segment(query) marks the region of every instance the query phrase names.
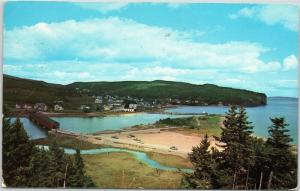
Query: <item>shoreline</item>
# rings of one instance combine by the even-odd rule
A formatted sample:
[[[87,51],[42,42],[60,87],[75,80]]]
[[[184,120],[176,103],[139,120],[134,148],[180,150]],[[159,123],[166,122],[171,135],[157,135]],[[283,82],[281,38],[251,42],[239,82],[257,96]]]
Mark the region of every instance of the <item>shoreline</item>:
[[[171,131],[180,127],[164,127],[162,128],[156,128],[134,129],[128,129],[124,131],[111,131],[99,132],[95,134],[89,134],[81,135],[81,134],[68,131],[55,130],[49,131],[49,134],[56,136],[63,136],[72,137],[82,141],[101,146],[119,148],[141,151],[146,152],[152,152],[164,154],[169,154],[187,158],[189,153],[192,151],[192,147],[199,145],[204,135],[185,135],[177,132]],[[211,135],[209,138],[212,146],[217,147],[216,142],[217,142]]]

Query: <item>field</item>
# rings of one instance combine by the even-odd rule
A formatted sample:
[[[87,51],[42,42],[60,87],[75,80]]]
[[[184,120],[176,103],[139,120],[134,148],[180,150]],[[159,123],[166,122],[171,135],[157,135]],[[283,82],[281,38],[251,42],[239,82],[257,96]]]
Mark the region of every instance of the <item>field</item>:
[[[55,136],[48,134],[50,135],[46,138],[35,140],[33,140],[34,143],[38,145],[48,145],[55,140],[59,146],[67,148],[71,148],[75,149],[77,148],[81,150],[101,148],[101,146],[84,141],[80,141],[79,139],[71,137],[65,136]]]
[[[91,177],[98,188],[157,188],[163,189],[170,188],[168,189],[180,188],[180,184],[182,176],[182,174],[178,172],[174,172],[168,171],[157,170],[148,166],[144,163],[140,162],[132,157],[129,153],[110,153],[108,157],[106,154],[90,155],[83,155],[83,158],[87,175],[91,176]]]
[[[135,159],[131,154],[127,153],[110,153],[109,155],[105,154],[89,155],[82,155],[85,165],[86,173],[90,176],[98,188],[146,188],[167,189],[171,189],[180,188],[180,184],[182,176],[182,174],[178,172],[165,171],[159,170],[154,169],[139,161]]]
[[[171,131],[174,131],[183,134],[196,136],[208,134],[206,135],[211,136],[219,136],[221,132],[221,127],[222,121],[223,119],[221,115],[210,115],[206,116],[196,117],[197,116],[182,118],[176,118],[172,119],[168,118],[163,120],[158,121],[156,124],[160,126],[166,125],[180,127]]]
[[[117,153],[103,154],[86,155],[82,155],[84,161],[86,173],[92,178],[97,187],[102,188],[160,188],[169,189],[180,188],[180,184],[182,176],[181,172],[175,172],[160,170],[150,167],[146,164],[134,158],[134,156],[128,153],[122,152]],[[89,142],[81,141],[75,138],[63,136],[50,136],[47,138],[33,141],[37,144],[49,145],[55,139],[60,146],[69,148],[90,149],[101,148],[101,146],[90,143]],[[147,155],[152,159],[163,165],[181,168],[191,168],[192,166],[188,159],[177,156],[165,154],[161,154],[152,152],[148,152]]]
[[[149,157],[150,158],[158,162],[163,165],[168,166],[170,166],[180,168],[192,168],[192,165],[189,159],[178,156],[173,155],[163,154],[152,152],[148,152],[150,153],[147,153]]]

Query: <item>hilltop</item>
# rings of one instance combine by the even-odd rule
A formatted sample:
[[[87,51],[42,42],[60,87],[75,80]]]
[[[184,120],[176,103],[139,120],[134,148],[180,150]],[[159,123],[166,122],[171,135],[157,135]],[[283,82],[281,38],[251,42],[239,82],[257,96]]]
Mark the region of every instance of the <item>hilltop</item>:
[[[196,85],[188,83],[180,82],[158,80],[152,81],[130,81],[108,82],[77,82],[66,85],[54,84],[41,81],[19,78],[7,75],[3,75],[4,99],[4,103],[8,105],[12,106],[16,103],[22,103],[26,102],[30,103],[43,102],[52,105],[54,100],[63,100],[67,106],[74,107],[84,102],[91,103],[94,101],[93,95],[99,96],[110,95],[114,96],[138,98],[145,100],[179,100],[181,104],[192,105],[215,105],[221,103],[224,105],[233,104],[248,106],[252,106],[265,105],[267,101],[265,94],[246,90],[223,87],[211,84]]]

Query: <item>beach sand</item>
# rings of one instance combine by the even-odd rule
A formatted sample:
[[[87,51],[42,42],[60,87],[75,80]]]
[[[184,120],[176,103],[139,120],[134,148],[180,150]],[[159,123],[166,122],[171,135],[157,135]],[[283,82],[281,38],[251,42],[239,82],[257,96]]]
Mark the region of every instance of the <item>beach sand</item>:
[[[86,135],[81,137],[77,137],[94,144],[97,144],[109,146],[121,148],[133,149],[136,150],[157,152],[160,153],[177,155],[183,157],[187,157],[192,150],[193,146],[198,146],[203,138],[203,136],[194,136],[186,135],[176,132],[164,130],[162,131],[158,128],[153,129],[129,131],[118,133],[114,133],[95,135]],[[209,139],[211,146],[216,146],[217,141],[213,137],[209,137]],[[171,149],[171,147],[175,147],[177,149]],[[132,134],[132,137],[128,136]]]

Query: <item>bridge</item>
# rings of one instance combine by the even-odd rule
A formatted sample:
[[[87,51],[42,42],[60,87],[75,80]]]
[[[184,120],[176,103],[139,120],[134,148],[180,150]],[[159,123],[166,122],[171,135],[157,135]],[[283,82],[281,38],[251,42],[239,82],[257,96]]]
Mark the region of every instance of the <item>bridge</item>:
[[[29,114],[29,119],[38,126],[43,128],[47,130],[58,129],[60,125],[58,122],[41,113],[37,112],[32,112],[30,113]]]

